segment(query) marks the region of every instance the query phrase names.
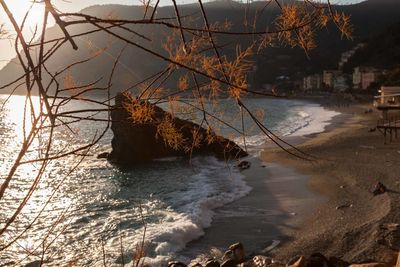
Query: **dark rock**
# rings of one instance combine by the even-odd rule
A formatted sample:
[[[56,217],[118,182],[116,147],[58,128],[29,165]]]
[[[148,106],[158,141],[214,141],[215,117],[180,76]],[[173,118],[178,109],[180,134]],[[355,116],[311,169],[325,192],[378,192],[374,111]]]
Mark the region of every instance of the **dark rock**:
[[[236,263],[237,264],[243,263],[245,260],[246,254],[245,256],[244,248],[243,244],[239,242],[234,244],[229,247],[229,250],[232,251],[232,258]]]
[[[236,263],[235,260],[231,259],[227,259],[229,260],[224,261],[221,266],[222,267],[236,267]]]
[[[328,267],[328,261],[325,257],[325,256],[320,253],[314,253],[308,258],[307,267]]]
[[[251,164],[250,162],[246,161],[241,161],[237,166],[239,169],[244,170],[250,168]]]
[[[169,262],[168,263],[168,267],[187,267],[187,265],[181,262],[177,261],[171,261]]]
[[[339,258],[335,257],[329,257],[328,262],[328,266],[331,267],[348,267],[349,265],[349,263]]]
[[[198,154],[206,154],[229,160],[241,158],[249,155],[233,142],[201,127],[197,124],[174,117],[169,113],[159,107],[148,102],[139,102],[127,94],[123,94],[119,93],[115,99],[115,106],[111,113],[112,120],[112,124],[111,128],[114,134],[112,141],[112,151],[108,158],[112,162],[120,165],[127,166],[143,162],[150,161],[157,158],[181,156],[189,158],[190,156]],[[181,136],[186,146],[173,148],[165,142],[161,136],[157,136],[157,130],[163,129],[161,123],[169,118],[172,123],[173,128],[177,130]],[[151,108],[151,122],[134,122],[127,107],[133,103],[139,106],[144,105]],[[196,135],[196,146],[192,146],[194,138]],[[197,135],[193,134],[197,131]]]
[[[212,259],[210,260],[208,260],[205,265],[205,267],[220,267],[220,263],[216,260]]]
[[[100,153],[97,157],[97,159],[107,159],[109,157],[110,153],[108,152],[102,152],[104,153]]]
[[[387,188],[380,182],[378,182],[374,187],[373,191],[372,192],[374,196],[385,193],[387,190]]]

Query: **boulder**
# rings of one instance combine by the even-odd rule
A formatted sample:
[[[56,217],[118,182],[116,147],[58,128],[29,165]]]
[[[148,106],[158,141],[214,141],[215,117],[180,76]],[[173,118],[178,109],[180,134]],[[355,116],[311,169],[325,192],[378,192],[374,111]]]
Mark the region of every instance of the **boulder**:
[[[215,259],[211,259],[207,261],[205,265],[205,267],[220,267],[220,263],[216,260]]]
[[[233,259],[229,259],[225,261],[221,264],[221,267],[236,267],[236,264],[234,260]]]
[[[193,155],[199,154],[208,155],[213,155],[219,158],[230,160],[246,157],[248,154],[235,143],[223,137],[217,135],[211,131],[201,127],[195,123],[175,117],[161,108],[148,102],[136,100],[130,95],[119,93],[115,99],[115,105],[111,112],[112,123],[111,128],[113,132],[114,136],[112,140],[112,151],[108,157],[109,161],[118,165],[130,165],[150,161],[157,158],[170,157],[185,157],[189,158]],[[163,125],[172,125],[174,130],[179,133],[179,139],[185,144],[181,146],[173,146],[164,138],[167,134],[159,134],[161,130],[170,130]],[[146,107],[151,114],[147,120],[140,120],[132,118],[132,113],[129,107]]]

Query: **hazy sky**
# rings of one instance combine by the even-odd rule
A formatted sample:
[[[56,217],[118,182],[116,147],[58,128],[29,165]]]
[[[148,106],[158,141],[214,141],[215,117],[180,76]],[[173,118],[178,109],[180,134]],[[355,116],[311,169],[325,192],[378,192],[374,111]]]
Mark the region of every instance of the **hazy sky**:
[[[85,7],[98,4],[107,4],[111,3],[115,4],[136,5],[140,4],[139,0],[52,0],[56,7],[63,11],[78,11]],[[17,20],[21,21],[25,13],[28,9],[32,2],[31,0],[5,0]],[[0,69],[12,58],[16,55],[15,54],[12,41],[0,40]],[[28,36],[38,21],[43,11],[43,4],[35,4],[31,14],[27,21],[27,26],[25,32]],[[331,3],[346,4],[360,2],[364,0],[332,0]],[[0,24],[5,23],[7,28],[11,28],[7,23],[8,22],[2,8],[0,6]],[[194,2],[197,0],[176,0],[180,4],[185,4]],[[172,0],[161,0],[161,5],[169,5]],[[247,0],[243,0],[244,3]],[[208,2],[209,0],[203,1]],[[322,0],[323,2],[327,0]]]

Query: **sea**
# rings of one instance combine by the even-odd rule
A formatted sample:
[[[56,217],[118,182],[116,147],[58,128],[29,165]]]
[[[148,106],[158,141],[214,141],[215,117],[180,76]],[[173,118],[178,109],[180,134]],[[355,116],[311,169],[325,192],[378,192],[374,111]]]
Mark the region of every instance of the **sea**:
[[[106,126],[106,122],[96,121],[78,121],[75,117],[88,114],[93,118],[107,118],[107,112],[95,111],[99,105],[75,101],[61,106],[62,111],[81,109],[86,113],[67,113],[56,122],[62,127],[54,132],[52,144],[54,160],[47,163],[46,168],[42,171],[40,162],[30,162],[42,157],[49,135],[45,132],[41,134],[32,143],[0,201],[0,231],[19,207],[24,198],[28,198],[15,220],[0,237],[0,266],[38,266],[42,263],[46,266],[116,266],[132,263],[134,259],[144,255],[144,262],[151,266],[162,266],[171,259],[176,258],[189,242],[201,238],[205,234],[204,229],[212,225],[215,210],[251,193],[252,188],[247,185],[245,178],[235,166],[236,162],[225,162],[210,156],[195,156],[190,161],[180,158],[164,158],[129,169],[120,169],[97,157],[100,152],[111,151],[112,132],[108,129],[95,147],[58,158],[62,154],[89,143],[99,137]],[[261,98],[247,98],[242,101],[260,118],[264,125],[281,137],[298,136],[321,132],[338,113],[325,109],[318,104],[300,100]],[[30,106],[39,106],[39,99],[34,99],[32,104],[27,103],[25,97],[1,95],[0,103],[0,183],[3,183],[21,149],[21,143],[31,127],[29,114]],[[220,134],[232,139],[250,151],[250,157],[257,157],[268,140],[244,112],[242,118],[240,109],[232,101],[222,99],[217,103],[205,103],[211,115],[224,119],[232,128],[213,119],[209,118]],[[201,116],[188,112],[180,116],[198,121]],[[246,139],[231,128],[242,129],[242,122],[246,133]],[[40,179],[36,179],[37,172],[43,172]],[[163,108],[168,109],[168,104],[160,104]],[[34,191],[29,190],[34,184]]]

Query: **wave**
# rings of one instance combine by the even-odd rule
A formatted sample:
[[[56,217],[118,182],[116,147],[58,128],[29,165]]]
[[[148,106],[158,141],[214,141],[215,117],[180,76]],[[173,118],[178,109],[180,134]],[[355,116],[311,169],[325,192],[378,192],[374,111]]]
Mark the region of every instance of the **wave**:
[[[149,266],[162,266],[184,248],[188,242],[195,240],[204,235],[204,229],[210,226],[211,224],[215,209],[223,206],[247,195],[251,189],[244,180],[244,176],[230,163],[220,161],[213,157],[197,157],[192,160],[193,168],[200,169],[198,173],[193,175],[190,183],[184,192],[176,192],[174,197],[177,198],[173,205],[163,209],[157,209],[156,213],[160,220],[156,222],[149,223],[146,227],[145,245],[148,255],[144,260]],[[127,232],[123,235],[129,237],[135,236],[135,242],[139,244],[141,240],[144,229],[143,227],[130,233]],[[119,240],[116,236],[111,242],[109,247],[117,246]],[[117,250],[114,254],[118,255]]]

